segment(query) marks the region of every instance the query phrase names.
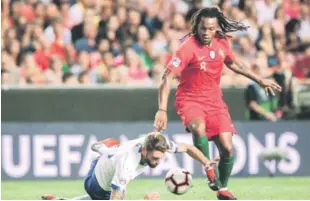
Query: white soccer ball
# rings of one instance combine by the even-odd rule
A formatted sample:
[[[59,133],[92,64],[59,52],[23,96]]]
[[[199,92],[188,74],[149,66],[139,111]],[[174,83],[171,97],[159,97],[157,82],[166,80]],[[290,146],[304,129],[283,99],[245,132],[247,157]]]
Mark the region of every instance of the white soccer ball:
[[[177,169],[172,169],[167,172],[165,179],[165,183],[169,191],[174,194],[181,195],[187,192],[192,186],[192,176],[190,172],[184,169],[180,168],[175,168]]]

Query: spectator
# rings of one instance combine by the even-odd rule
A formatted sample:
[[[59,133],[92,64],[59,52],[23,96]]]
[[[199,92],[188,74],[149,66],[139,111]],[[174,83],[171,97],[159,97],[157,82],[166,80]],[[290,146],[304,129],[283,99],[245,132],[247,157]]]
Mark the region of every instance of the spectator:
[[[33,54],[29,53],[28,52],[25,56],[24,54],[24,58],[21,65],[21,74],[22,82],[34,85],[45,85],[45,78],[42,72],[43,72],[36,63],[34,59]]]
[[[300,51],[301,41],[297,34],[297,32],[300,26],[300,21],[297,19],[291,19],[286,25],[285,30],[286,28],[286,39],[287,37],[286,44],[286,50],[290,52],[298,52]]]
[[[59,11],[57,6],[55,5],[57,4],[52,3],[48,3],[46,6],[46,22],[43,28],[47,28],[48,26],[52,24],[52,22],[56,19],[61,19],[62,16],[61,15],[60,11]]]
[[[108,22],[110,18],[113,14],[112,4],[106,4],[108,5],[103,5],[101,9],[101,18],[99,24],[97,37],[97,41],[103,38],[107,38],[107,33],[109,30],[107,26],[108,26]]]
[[[265,24],[266,23],[271,23],[275,15],[276,9],[278,7],[277,3],[272,0],[258,0],[254,2],[257,10],[258,24],[261,25]]]
[[[66,0],[35,0],[13,1],[3,0],[2,5],[2,76],[5,84],[25,85],[29,84],[46,85],[61,84],[63,75],[70,71],[74,76],[69,76],[70,80],[78,80],[83,84],[89,83],[96,84],[108,83],[115,84],[158,84],[164,68],[174,54],[190,28],[190,19],[195,11],[205,6],[212,6],[217,2],[224,14],[244,23],[249,26],[248,31],[235,33],[231,41],[237,57],[241,57],[242,61],[249,67],[256,65],[268,76],[273,76],[281,82],[286,83],[288,77],[292,77],[293,83],[308,84],[308,73],[307,66],[308,58],[308,52],[310,23],[309,22],[309,1],[291,0],[276,1],[272,0],[222,0],[218,1],[204,0],[166,0],[162,1],[152,0],[106,0],[102,1],[92,0],[80,0],[76,1]],[[221,83],[223,87],[244,86],[248,85],[248,80],[241,77],[224,67]],[[285,81],[280,77],[285,76]]]
[[[69,85],[71,86],[78,85],[79,83],[77,78],[78,77],[69,72],[68,72],[66,73],[62,76],[62,80],[65,85]]]
[[[19,84],[20,78],[20,71],[14,60],[14,58],[5,51],[2,51],[1,60],[1,72],[3,73],[3,77],[2,84],[14,85]]]
[[[60,43],[67,44],[71,43],[71,31],[67,28],[65,28],[63,24],[61,19],[54,19],[54,22],[53,20],[52,25],[48,26],[44,31],[45,38],[51,42],[51,43],[56,41],[56,39],[58,39]]]
[[[127,15],[127,11],[125,7],[118,7],[117,13],[117,17],[118,21],[120,24],[121,25],[123,25],[126,21]]]
[[[107,28],[106,35],[104,35],[104,38],[106,38],[113,43],[113,42],[117,42],[116,31],[119,29],[120,25],[120,24],[117,17],[115,16],[111,16],[107,24]]]
[[[276,65],[276,54],[275,37],[270,25],[271,24],[264,24],[261,28],[258,40],[256,42],[257,49],[260,50],[264,51],[267,54],[268,58],[268,64],[269,66],[273,66]]]
[[[134,10],[130,10],[128,13],[128,23],[126,23],[118,29],[116,35],[123,47],[130,46],[137,40],[137,35],[138,29],[141,23],[141,16],[140,12]]]
[[[310,46],[309,46],[305,49],[304,54],[305,55],[298,59],[295,65],[295,67],[293,67],[293,73],[296,77],[298,79],[305,82],[310,84]]]
[[[94,8],[95,6],[95,0],[79,0],[81,1],[77,1],[77,3],[70,7],[69,12],[68,10],[69,20],[70,24],[69,25],[70,28],[81,23],[83,21],[84,13],[83,13],[85,9],[90,8]]]
[[[109,83],[114,84],[127,84],[128,82],[128,67],[127,67],[123,65],[119,66],[120,67],[110,69]]]
[[[36,50],[33,55],[35,61],[39,68],[44,71],[49,68],[50,64],[50,45],[48,41],[43,39],[41,40],[39,40],[35,41],[35,48]]]
[[[56,57],[53,57],[50,64],[49,69],[46,69],[45,73],[46,79],[48,84],[54,85],[58,85],[62,84],[62,78],[64,74],[63,68],[64,66],[60,57],[54,56]]]
[[[248,36],[244,36],[239,38],[238,43],[239,48],[236,52],[238,56],[247,66],[251,66],[253,65],[253,61],[255,57],[255,53],[256,51],[254,46],[251,41],[251,40]]]
[[[84,27],[84,37],[76,41],[75,46],[76,50],[79,51],[84,51],[91,52],[95,51],[96,45],[96,32],[97,32],[96,28],[94,24],[86,24]]]
[[[298,31],[298,35],[302,42],[306,43],[310,43],[310,10],[309,5],[303,4],[300,9],[300,16],[301,14],[300,23],[300,27]]]
[[[272,23],[272,28],[275,35],[275,36],[280,37],[285,35],[285,17],[284,10],[282,6],[280,6],[276,9],[275,14],[275,19]]]
[[[80,84],[83,84],[88,85],[92,84],[90,77],[88,73],[88,71],[85,71],[81,72],[78,76],[78,80]]]
[[[132,46],[132,48],[137,52],[135,53],[139,54],[143,53],[143,50],[148,40],[150,40],[150,36],[149,32],[145,26],[139,26],[138,31],[137,40]]]
[[[14,62],[14,64],[15,66],[20,65],[21,61],[21,55],[20,50],[21,52],[21,46],[19,41],[15,39],[13,39],[10,43],[8,47],[7,46],[8,52],[12,57]]]
[[[84,71],[85,71],[89,70],[90,66],[90,62],[89,53],[86,51],[82,51],[80,52],[79,53],[77,59],[77,63],[71,66],[71,73],[75,75],[77,75]]]
[[[85,16],[82,22],[74,26],[73,27],[71,30],[72,38],[72,42],[74,43],[78,40],[84,37],[84,28],[85,24],[96,24],[96,16],[95,9],[87,9],[85,12]]]
[[[44,26],[46,25],[45,22],[45,8],[44,4],[40,2],[36,2],[35,6],[34,4],[34,9],[35,19],[36,23],[41,24],[39,25]]]
[[[283,0],[285,11],[286,16],[291,19],[295,18],[299,18],[300,4],[300,0]]]
[[[274,97],[275,96],[267,96],[264,90],[261,86],[254,82],[250,82],[245,92],[245,97],[246,105],[248,108],[247,114],[246,115],[249,120],[260,120],[277,121],[278,117],[274,114],[277,108],[277,103]],[[254,64],[253,69],[253,70],[257,75],[264,76],[262,71],[259,66],[255,65]]]
[[[70,4],[70,0],[61,0],[61,2],[59,6],[60,6],[60,12],[63,19],[63,24],[64,28],[70,30],[71,26],[71,24],[69,14]]]
[[[142,85],[140,84],[144,85],[148,84],[150,80],[149,80],[147,71],[145,67],[144,68],[143,63],[142,61],[132,48],[127,48],[126,50],[126,54],[125,59],[126,57],[126,63],[128,67],[128,83],[136,85],[137,84]]]

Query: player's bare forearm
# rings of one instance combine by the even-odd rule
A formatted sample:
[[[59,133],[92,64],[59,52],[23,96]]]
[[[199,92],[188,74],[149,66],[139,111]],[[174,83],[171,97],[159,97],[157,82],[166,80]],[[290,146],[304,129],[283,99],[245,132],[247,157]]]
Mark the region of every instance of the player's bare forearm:
[[[168,100],[171,89],[172,81],[174,77],[173,73],[168,69],[166,69],[163,75],[159,89],[159,109],[167,111]]]
[[[111,193],[110,200],[123,200],[124,198],[125,192],[124,191],[116,190],[113,189]]]
[[[233,71],[246,77],[258,83],[260,83],[262,79],[258,76],[253,73],[243,62],[238,61],[234,61],[231,63],[226,63],[226,66]]]
[[[191,145],[183,144],[179,144],[179,147],[178,152],[185,152],[194,159],[199,161],[199,162],[205,166],[209,164],[210,162],[211,161],[207,159],[200,150],[195,147]]]

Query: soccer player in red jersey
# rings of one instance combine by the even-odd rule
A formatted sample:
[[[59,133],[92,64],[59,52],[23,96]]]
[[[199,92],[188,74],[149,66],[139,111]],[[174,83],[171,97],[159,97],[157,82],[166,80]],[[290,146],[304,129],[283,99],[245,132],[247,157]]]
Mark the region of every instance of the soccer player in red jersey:
[[[158,130],[164,130],[167,126],[167,105],[172,81],[175,77],[179,77],[180,81],[176,94],[175,106],[178,113],[187,129],[192,133],[194,145],[203,152],[206,157],[209,158],[209,152],[208,141],[213,140],[219,150],[220,158],[217,175],[208,175],[210,181],[209,185],[211,189],[217,191],[217,196],[220,200],[225,199],[232,200],[237,199],[227,190],[227,184],[233,167],[234,159],[233,154],[232,135],[237,132],[231,120],[227,106],[222,98],[222,92],[220,88],[220,79],[224,64],[230,69],[255,81],[265,88],[266,93],[270,93],[274,95],[274,90],[281,91],[281,87],[271,80],[261,78],[252,73],[244,64],[234,57],[228,39],[227,32],[240,31],[248,29],[242,23],[231,20],[227,18],[216,8],[203,8],[196,12],[192,19],[192,29],[190,34],[181,45],[165,70],[159,90],[159,108],[155,116],[154,126]]]

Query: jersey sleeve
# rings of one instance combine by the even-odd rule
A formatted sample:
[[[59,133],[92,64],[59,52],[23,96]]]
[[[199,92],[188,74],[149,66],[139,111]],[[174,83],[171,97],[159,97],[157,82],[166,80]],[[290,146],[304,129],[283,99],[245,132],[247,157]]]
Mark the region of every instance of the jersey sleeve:
[[[168,152],[171,153],[178,153],[179,151],[179,146],[174,142],[170,140],[167,140],[168,142],[169,147]]]
[[[167,66],[167,70],[168,69],[174,73],[176,75],[180,75],[181,73],[184,69],[189,63],[192,57],[190,45],[186,42],[183,43],[185,44],[182,44],[170,61]]]
[[[112,189],[123,191],[125,191],[127,186],[131,179],[131,172],[132,174],[131,167],[128,165],[131,164],[130,161],[131,160],[127,157],[123,157],[125,158],[120,159],[116,165],[116,167],[114,175],[112,179],[111,184]]]
[[[223,44],[224,43],[225,52],[225,56],[224,63],[232,63],[235,59],[235,55],[233,53],[232,48],[230,44],[228,39],[222,39],[224,40]]]

